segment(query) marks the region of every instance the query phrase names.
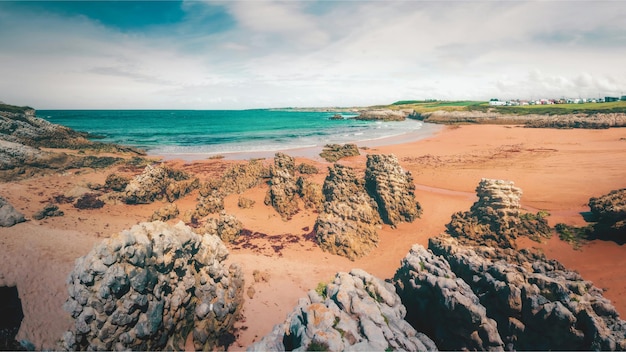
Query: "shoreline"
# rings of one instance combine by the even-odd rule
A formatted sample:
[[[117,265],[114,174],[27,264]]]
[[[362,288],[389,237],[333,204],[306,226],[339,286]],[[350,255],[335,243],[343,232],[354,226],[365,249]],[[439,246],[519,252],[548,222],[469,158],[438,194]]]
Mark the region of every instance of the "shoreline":
[[[404,143],[377,145],[357,156],[341,159],[339,163],[363,171],[367,153],[395,154],[403,169],[411,172],[416,186],[415,194],[424,211],[421,218],[412,223],[401,223],[394,229],[384,224],[380,230],[380,244],[368,256],[354,261],[324,252],[308,237],[317,217],[315,212],[303,209],[289,221],[283,221],[273,208],[263,205],[268,185],[260,185],[240,194],[231,194],[224,199],[224,208],[230,214],[236,215],[246,228],[276,237],[283,248],[277,253],[263,240],[256,240],[257,249],[229,247],[228,263],[238,263],[243,267],[246,287],[255,286],[254,298],[246,296],[242,321],[237,323],[237,337],[231,349],[243,349],[269,332],[275,324],[282,322],[300,298],[320,282],[328,282],[336,272],[360,268],[382,279],[391,277],[413,244],[427,245],[428,239],[443,232],[453,213],[468,210],[474,201],[475,188],[482,177],[512,180],[523,192],[521,203],[526,209],[547,209],[551,214],[548,219],[551,226],[559,222],[580,226],[586,224],[580,212],[590,198],[626,186],[626,129],[590,130],[533,129],[492,125],[465,125],[458,127],[444,127],[429,137]],[[0,228],[0,285],[17,285],[24,308],[25,317],[17,339],[31,340],[38,349],[51,348],[71,322],[70,316],[61,308],[68,294],[64,279],[72,269],[77,258],[84,255],[98,242],[149,218],[154,211],[168,203],[159,201],[150,204],[134,205],[107,203],[102,209],[79,210],[68,204],[58,205],[66,213],[63,217],[28,221],[9,228]],[[521,247],[539,247],[549,258],[559,260],[570,269],[576,270],[603,290],[621,314],[626,314],[626,273],[621,269],[626,263],[626,247],[613,241],[593,240],[577,251],[555,235],[542,243],[521,241]],[[138,172],[115,167],[102,170],[84,169],[0,184],[0,193],[29,218],[54,194],[70,194],[89,184],[103,184],[109,173],[133,175]],[[186,164],[171,159],[164,162],[184,169],[203,179],[210,179],[223,170],[223,166],[232,164],[231,160],[194,160]],[[323,184],[325,176],[326,161],[299,157],[297,161],[315,164],[322,173],[310,176],[313,182]],[[195,207],[197,192],[175,201],[181,213]],[[252,209],[242,209],[237,205],[239,195],[257,202]],[[268,282],[254,282],[253,270],[271,273]],[[287,235],[297,236],[298,242],[287,242]]]

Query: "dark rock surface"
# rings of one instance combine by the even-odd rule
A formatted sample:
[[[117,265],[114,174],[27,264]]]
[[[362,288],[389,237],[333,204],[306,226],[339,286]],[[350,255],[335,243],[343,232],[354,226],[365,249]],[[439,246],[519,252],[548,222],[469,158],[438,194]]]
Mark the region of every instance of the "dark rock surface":
[[[284,220],[288,220],[300,210],[298,204],[298,187],[295,178],[295,162],[293,158],[283,153],[276,153],[274,160],[274,164],[270,168],[270,174],[269,189],[264,202],[267,205],[271,205],[281,216]]]
[[[476,189],[478,201],[474,203],[468,212],[460,212],[453,214],[451,221],[447,226],[447,232],[464,244],[476,244],[507,248],[516,248],[515,239],[520,236],[543,234],[548,235],[551,231],[545,219],[541,218],[535,219],[520,216],[520,200],[522,193],[521,189],[515,187],[513,182],[509,181],[488,179],[482,179]]]
[[[218,348],[220,336],[230,331],[243,304],[243,273],[235,263],[228,268],[223,264],[228,255],[227,249],[218,237],[210,235],[199,236],[181,222],[173,226],[160,222],[138,224],[97,245],[85,256],[78,259],[68,279],[69,298],[64,306],[74,319],[74,326],[63,335],[63,348],[74,350],[183,350],[187,336],[191,332],[195,350],[210,350]]]
[[[430,338],[414,329],[404,320],[405,310],[392,284],[384,282],[359,269],[354,269],[349,273],[338,273],[332,282],[318,292],[311,290],[306,298],[301,298],[296,307],[287,317],[283,323],[275,326],[271,333],[250,347],[248,351],[322,350],[334,351],[353,350],[373,351],[394,350],[419,351],[436,350],[436,347]]]
[[[602,238],[610,238],[614,236],[618,236],[620,240],[626,239],[626,188],[614,190],[607,194],[600,197],[590,199],[589,206],[598,223],[594,226],[595,236]]]
[[[64,216],[64,212],[60,210],[58,206],[54,204],[50,203],[47,203],[42,210],[38,211],[34,214],[33,215],[33,219],[37,220],[41,220],[50,217]]]
[[[337,144],[326,144],[320,154],[320,156],[329,162],[335,162],[344,157],[356,156],[360,155],[358,148],[355,144],[347,144],[343,145]]]
[[[323,250],[346,257],[353,260],[369,253],[372,248],[376,247],[379,240],[376,227],[381,222],[376,203],[365,191],[363,181],[357,178],[354,172],[351,168],[336,164],[329,168],[329,174],[324,181],[323,192],[325,199],[324,206],[315,223],[316,238],[319,245]]]
[[[130,181],[130,178],[112,173],[108,175],[105,181],[104,188],[108,189],[113,191],[120,192],[125,190]]]
[[[384,222],[391,225],[395,225],[401,222],[412,222],[421,215],[421,208],[415,197],[415,187],[411,173],[402,170],[396,157],[392,155],[368,154],[365,173],[365,186],[371,196],[376,200],[381,217]]]
[[[26,221],[23,214],[18,211],[4,198],[0,196],[0,227],[9,227],[22,222]]]

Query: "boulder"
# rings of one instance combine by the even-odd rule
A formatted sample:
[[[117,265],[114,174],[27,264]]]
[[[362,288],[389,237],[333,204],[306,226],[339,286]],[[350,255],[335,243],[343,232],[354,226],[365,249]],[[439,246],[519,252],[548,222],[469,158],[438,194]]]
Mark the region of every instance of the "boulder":
[[[438,349],[432,340],[414,329],[404,320],[405,310],[392,284],[383,281],[359,269],[354,269],[349,273],[338,273],[330,284],[308,292],[308,296],[299,300],[296,307],[281,324],[275,326],[272,331],[258,342],[249,347],[248,351],[323,350],[331,351],[354,350],[376,351],[391,350],[421,351]]]
[[[82,196],[75,201],[74,207],[78,209],[98,209],[102,208],[106,203],[100,199],[98,194],[94,193],[87,193]]]
[[[320,156],[329,162],[335,162],[342,158],[352,156],[356,156],[360,155],[357,145],[353,144],[347,144],[343,145],[337,144],[326,144],[320,154]]]
[[[401,264],[393,279],[398,293],[407,310],[407,320],[418,330],[424,332],[434,340],[438,347],[444,350],[503,350],[504,344],[498,332],[498,327],[495,321],[487,316],[487,312],[477,296],[463,279],[457,277],[446,260],[433,254],[420,245],[414,245]]]
[[[170,203],[199,186],[199,181],[191,179],[186,173],[163,166],[156,166],[148,165],[141,174],[133,178],[126,187],[122,195],[124,200],[128,204],[146,204],[151,203],[156,200],[162,200],[165,196]]]
[[[460,212],[453,214],[451,221],[447,226],[447,232],[464,244],[475,244],[506,248],[516,248],[515,239],[520,236],[548,236],[551,231],[544,217],[520,217],[520,199],[523,192],[511,181],[488,179],[482,179],[476,189],[478,199],[472,206],[468,212]]]
[[[239,197],[238,200],[238,207],[244,209],[252,208],[254,206],[255,202],[254,200],[247,198],[243,197]]]
[[[176,204],[170,203],[163,207],[159,208],[152,214],[149,221],[167,221],[176,218],[179,214],[179,210]]]
[[[226,194],[230,194],[235,193],[240,194],[247,190],[260,184],[261,184],[263,178],[269,177],[269,169],[257,160],[252,160],[245,164],[240,164],[234,165],[228,169],[227,169],[215,188]]]
[[[33,219],[37,220],[41,220],[48,217],[52,217],[63,216],[64,212],[60,210],[58,206],[54,204],[50,203],[49,203],[45,205],[43,209],[33,214]]]
[[[4,198],[0,196],[0,227],[10,227],[18,223],[26,221],[24,215],[18,211]]]
[[[626,238],[626,188],[614,190],[607,194],[600,197],[589,199],[589,206],[598,223],[594,226],[595,236],[602,238],[610,237],[615,235],[620,236],[622,240]]]
[[[64,307],[74,320],[72,328],[64,334],[62,342],[64,348],[74,350],[183,350],[189,333],[195,350],[210,350],[218,348],[220,337],[231,330],[243,303],[243,273],[236,263],[227,268],[224,263],[228,255],[227,249],[217,236],[196,234],[181,222],[173,226],[158,221],[138,224],[98,244],[86,255],[78,259],[67,281],[69,296]]]
[[[411,173],[402,170],[397,159],[394,155],[382,155],[368,154],[365,173],[365,186],[371,196],[376,200],[381,217],[384,222],[391,225],[395,225],[401,222],[412,222],[421,215],[421,207],[415,198],[415,187]]]
[[[317,242],[323,250],[346,257],[352,260],[364,256],[377,246],[379,238],[375,227],[381,223],[376,202],[365,192],[364,183],[358,179],[351,168],[336,164],[329,168],[329,175],[326,177],[322,191],[325,199],[323,208],[316,221],[315,228]]]
[[[233,215],[227,214],[223,211],[219,214],[219,218],[208,218],[203,228],[203,230],[206,234],[218,236],[222,241],[227,242],[233,242],[240,234],[243,227],[241,222]]]
[[[298,188],[294,179],[295,169],[295,163],[293,158],[283,153],[276,153],[274,160],[274,164],[270,169],[270,174],[269,189],[264,201],[266,205],[271,205],[281,216],[284,220],[288,220],[300,210],[298,204],[297,195],[298,197]]]
[[[130,178],[112,173],[108,175],[105,181],[104,187],[107,189],[118,192],[124,191],[129,182],[130,182]]]
[[[316,183],[310,181],[300,176],[296,182],[298,193],[303,202],[306,209],[312,209],[317,211],[321,210],[323,205],[324,199],[322,192],[322,186]]]
[[[221,191],[213,189],[210,193],[205,196],[201,193],[198,197],[198,202],[196,205],[194,217],[201,218],[206,216],[209,214],[220,212],[224,209],[224,199],[225,195]]]

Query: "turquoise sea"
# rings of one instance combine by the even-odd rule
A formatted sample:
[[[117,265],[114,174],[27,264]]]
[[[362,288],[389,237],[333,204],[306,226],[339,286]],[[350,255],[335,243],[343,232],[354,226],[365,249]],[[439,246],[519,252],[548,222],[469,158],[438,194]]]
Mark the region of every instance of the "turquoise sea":
[[[102,141],[137,147],[146,150],[149,154],[173,158],[192,159],[219,154],[237,158],[236,155],[257,156],[273,155],[276,151],[302,148],[309,149],[322,148],[325,144],[354,142],[361,146],[372,146],[391,143],[385,138],[394,137],[393,142],[414,140],[430,136],[439,126],[427,124],[412,119],[400,122],[359,121],[350,118],[357,114],[342,113],[344,119],[338,120],[330,119],[336,112],[308,112],[288,110],[116,110],[39,110],[36,115],[51,122],[100,136]]]

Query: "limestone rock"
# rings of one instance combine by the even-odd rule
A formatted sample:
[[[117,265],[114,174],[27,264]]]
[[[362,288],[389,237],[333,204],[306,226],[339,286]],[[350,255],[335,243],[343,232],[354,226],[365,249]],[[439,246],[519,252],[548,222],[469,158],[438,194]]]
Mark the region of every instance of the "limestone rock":
[[[216,189],[218,189],[226,194],[230,194],[235,193],[240,194],[247,190],[260,184],[263,178],[269,177],[269,172],[266,166],[264,166],[260,161],[252,160],[245,164],[238,164],[231,167],[224,173],[221,180],[219,180]]]
[[[447,261],[451,269],[470,286],[472,290],[480,299],[480,305],[486,307],[487,315],[496,321],[498,330],[508,349],[519,350],[624,350],[626,346],[626,322],[618,318],[618,313],[609,301],[602,296],[602,290],[595,287],[588,281],[584,281],[578,273],[567,270],[556,260],[547,260],[542,254],[521,250],[506,249],[481,246],[471,247],[460,245],[457,240],[448,236],[440,236],[429,240],[429,247],[434,254]]]
[[[417,329],[423,331],[433,339],[439,348],[446,350],[502,350],[504,346],[499,334],[496,322],[488,317],[485,308],[466,282],[457,277],[446,261],[430,252],[420,245],[414,245],[404,259],[394,278],[396,289],[407,310],[407,320]]]
[[[130,178],[112,173],[108,175],[105,181],[104,187],[113,191],[119,192],[124,191],[126,187],[130,181]]]
[[[0,196],[0,227],[9,227],[22,222],[26,221],[23,214],[18,211],[4,198]]]
[[[205,196],[202,195],[202,192],[198,197],[198,202],[196,205],[195,213],[195,217],[200,218],[207,216],[209,214],[220,212],[224,209],[224,195],[221,191],[213,189],[210,193]]]
[[[43,209],[33,214],[33,219],[37,220],[41,220],[48,217],[52,217],[63,216],[64,212],[60,210],[58,206],[54,204],[50,203],[49,203],[45,205]]]
[[[179,197],[188,193],[199,185],[197,180],[190,180],[190,177],[186,173],[163,166],[156,166],[148,165],[140,175],[138,175],[129,182],[123,193],[123,199],[128,204],[145,204],[150,203],[156,200],[160,200],[166,197],[168,201],[172,202]]]
[[[167,221],[176,218],[179,214],[179,210],[176,204],[170,203],[163,207],[156,210],[151,216],[149,221]]]
[[[239,197],[238,200],[238,207],[244,209],[252,208],[254,206],[255,202],[254,200],[247,198],[243,197]]]
[[[360,155],[358,148],[355,144],[347,144],[343,145],[337,144],[326,144],[324,148],[320,154],[320,156],[329,162],[335,162],[340,159],[346,157],[352,156],[356,156]]]
[[[607,194],[597,198],[591,198],[589,204],[592,213],[596,216],[598,223],[595,227],[596,236],[601,237],[607,237],[613,235],[619,235],[622,239],[626,237],[626,188],[614,190]]]
[[[391,225],[395,225],[401,222],[412,222],[421,215],[421,207],[415,198],[415,187],[411,173],[402,170],[397,159],[394,155],[380,155],[368,154],[365,175],[365,186],[372,197],[376,200],[381,217],[384,222]]]
[[[405,310],[392,284],[387,283],[359,269],[354,269],[349,273],[338,273],[332,282],[327,285],[322,292],[309,291],[308,297],[300,299],[296,308],[289,314],[284,322],[275,326],[272,332],[250,347],[248,351],[323,350],[335,351],[350,350],[398,350],[415,351],[436,350],[436,346],[430,338],[414,329],[404,320]]]
[[[219,216],[219,218],[208,218],[203,229],[206,234],[218,236],[222,241],[227,242],[233,242],[240,234],[243,227],[241,222],[233,215],[227,214],[222,211]]]
[[[376,247],[379,239],[376,227],[381,221],[377,208],[376,202],[367,195],[362,180],[358,179],[351,168],[336,164],[329,168],[329,174],[324,181],[323,192],[325,199],[324,206],[315,223],[316,238],[319,245],[323,250],[346,257],[353,260],[370,252],[372,248]]]
[[[72,350],[183,350],[188,333],[191,333],[195,351],[217,349],[220,336],[231,329],[243,302],[243,273],[235,263],[228,268],[223,264],[229,253],[220,239],[211,235],[199,236],[181,222],[173,226],[159,221],[139,224],[98,244],[85,256],[78,259],[67,281],[69,297],[64,306],[74,319],[73,327],[63,335],[63,347]]]
[[[306,209],[312,209],[317,211],[321,210],[323,205],[324,199],[322,192],[322,186],[316,183],[310,181],[300,176],[296,182],[298,193],[303,202]]]
[[[319,172],[318,168],[315,166],[310,164],[304,163],[302,163],[298,165],[297,169],[300,174],[318,174]]]
[[[283,153],[276,153],[274,160],[274,164],[270,169],[270,187],[265,199],[265,204],[273,206],[276,211],[280,214],[283,219],[288,220],[299,211],[297,196],[298,194],[298,188],[294,179],[295,167],[295,163],[293,158]]]
[[[473,204],[469,212],[460,212],[453,214],[451,221],[447,226],[447,232],[462,243],[495,246],[505,248],[516,248],[515,239],[523,235],[531,235],[531,232],[539,232],[543,234],[548,234],[550,230],[545,219],[541,218],[533,220],[520,217],[520,199],[523,192],[510,181],[487,179],[482,179],[476,189],[478,201]]]

